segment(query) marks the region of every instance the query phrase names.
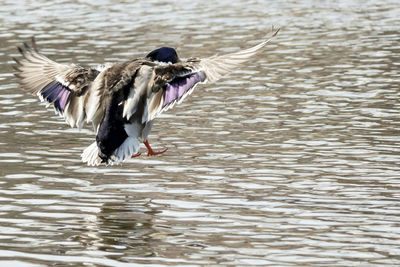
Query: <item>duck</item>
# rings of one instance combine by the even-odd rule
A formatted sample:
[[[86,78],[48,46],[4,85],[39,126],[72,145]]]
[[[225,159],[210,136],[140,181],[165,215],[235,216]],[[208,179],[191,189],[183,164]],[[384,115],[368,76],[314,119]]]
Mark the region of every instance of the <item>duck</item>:
[[[75,64],[61,64],[50,59],[38,50],[35,38],[32,37],[30,45],[26,42],[18,48],[22,58],[13,58],[15,62],[14,68],[21,87],[26,93],[37,95],[42,102],[46,102],[48,106],[52,106],[57,114],[64,118],[68,125],[80,129],[86,124],[92,124],[95,135],[95,141],[86,148],[81,155],[82,161],[90,166],[106,165],[120,163],[130,158],[140,156],[139,150],[142,141],[146,147],[148,156],[160,155],[168,150],[154,151],[149,143],[148,137],[156,117],[180,103],[193,92],[198,84],[214,83],[237,68],[242,66],[252,57],[264,48],[280,30],[273,30],[270,37],[247,49],[232,53],[201,58],[193,57],[186,59],[179,58],[176,49],[169,47],[161,47],[154,50],[143,57],[131,59],[121,62],[107,64],[97,67],[85,67]]]

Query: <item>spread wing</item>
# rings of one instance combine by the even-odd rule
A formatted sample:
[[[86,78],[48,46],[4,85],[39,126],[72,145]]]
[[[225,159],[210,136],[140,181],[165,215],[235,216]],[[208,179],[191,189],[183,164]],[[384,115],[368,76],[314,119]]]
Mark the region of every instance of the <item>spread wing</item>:
[[[147,102],[147,111],[143,115],[142,122],[151,121],[159,114],[173,107],[176,103],[180,103],[189,95],[190,95],[198,84],[209,82],[215,82],[223,76],[231,72],[242,64],[247,61],[264,47],[279,31],[279,29],[272,33],[271,37],[265,40],[253,47],[241,51],[220,56],[215,55],[211,57],[200,59],[192,59],[182,62],[155,67],[153,75],[154,83],[151,85],[153,89],[149,95]]]
[[[14,59],[18,66],[14,67],[18,73],[16,74],[23,89],[29,93],[38,95],[41,101],[46,101],[49,105],[53,105],[56,112],[65,118],[66,122],[72,127],[82,127],[84,120],[96,122],[96,114],[99,109],[100,97],[98,90],[101,86],[101,79],[95,83],[96,77],[101,76],[100,71],[92,68],[84,68],[74,64],[69,65],[56,63],[45,56],[39,53],[33,38],[32,39],[32,47],[25,43],[23,48],[18,48],[23,57],[21,60]]]

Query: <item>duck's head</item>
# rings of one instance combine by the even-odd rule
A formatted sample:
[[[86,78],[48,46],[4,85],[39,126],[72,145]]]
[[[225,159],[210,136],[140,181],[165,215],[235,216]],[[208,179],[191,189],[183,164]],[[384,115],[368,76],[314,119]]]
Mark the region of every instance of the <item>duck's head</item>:
[[[153,61],[156,61],[168,63],[177,63],[179,60],[178,56],[174,48],[168,47],[162,47],[160,48],[159,48],[150,52],[146,57],[147,58]]]

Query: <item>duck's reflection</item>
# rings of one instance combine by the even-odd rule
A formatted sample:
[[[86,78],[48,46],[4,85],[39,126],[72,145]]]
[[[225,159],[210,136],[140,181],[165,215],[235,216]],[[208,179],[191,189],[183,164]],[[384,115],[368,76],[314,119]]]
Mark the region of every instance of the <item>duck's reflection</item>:
[[[156,214],[161,213],[155,207],[151,207],[150,202],[130,200],[126,202],[115,202],[103,204],[100,211],[88,225],[86,234],[82,237],[81,242],[85,243],[87,250],[102,251],[111,259],[114,255],[121,261],[121,253],[126,257],[143,257],[156,256],[155,248],[155,244],[160,242],[168,234],[168,227],[156,226],[153,221]]]

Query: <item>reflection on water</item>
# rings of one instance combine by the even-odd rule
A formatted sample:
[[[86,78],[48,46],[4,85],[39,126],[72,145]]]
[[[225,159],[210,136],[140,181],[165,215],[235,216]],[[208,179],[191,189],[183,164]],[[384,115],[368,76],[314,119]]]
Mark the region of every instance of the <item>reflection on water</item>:
[[[399,20],[400,7],[396,1],[365,2],[353,1],[325,2],[315,1],[208,1],[171,3],[155,0],[124,3],[109,1],[37,1],[20,4],[12,1],[1,1],[0,20],[0,174],[0,265],[58,265],[129,266],[145,264],[172,265],[341,265],[399,265],[400,213],[400,147],[399,96],[400,72]],[[257,59],[216,84],[201,87],[182,104],[159,118],[150,137],[155,148],[167,146],[170,150],[163,156],[135,158],[120,166],[92,168],[81,164],[79,154],[94,138],[89,128],[81,131],[71,129],[58,117],[38,104],[36,99],[21,92],[13,75],[11,56],[18,56],[15,46],[35,35],[44,54],[61,63],[78,62],[84,65],[118,61],[144,55],[161,44],[176,47],[181,57],[204,56],[235,51],[254,44],[266,35],[272,24],[283,27],[280,34]]]

